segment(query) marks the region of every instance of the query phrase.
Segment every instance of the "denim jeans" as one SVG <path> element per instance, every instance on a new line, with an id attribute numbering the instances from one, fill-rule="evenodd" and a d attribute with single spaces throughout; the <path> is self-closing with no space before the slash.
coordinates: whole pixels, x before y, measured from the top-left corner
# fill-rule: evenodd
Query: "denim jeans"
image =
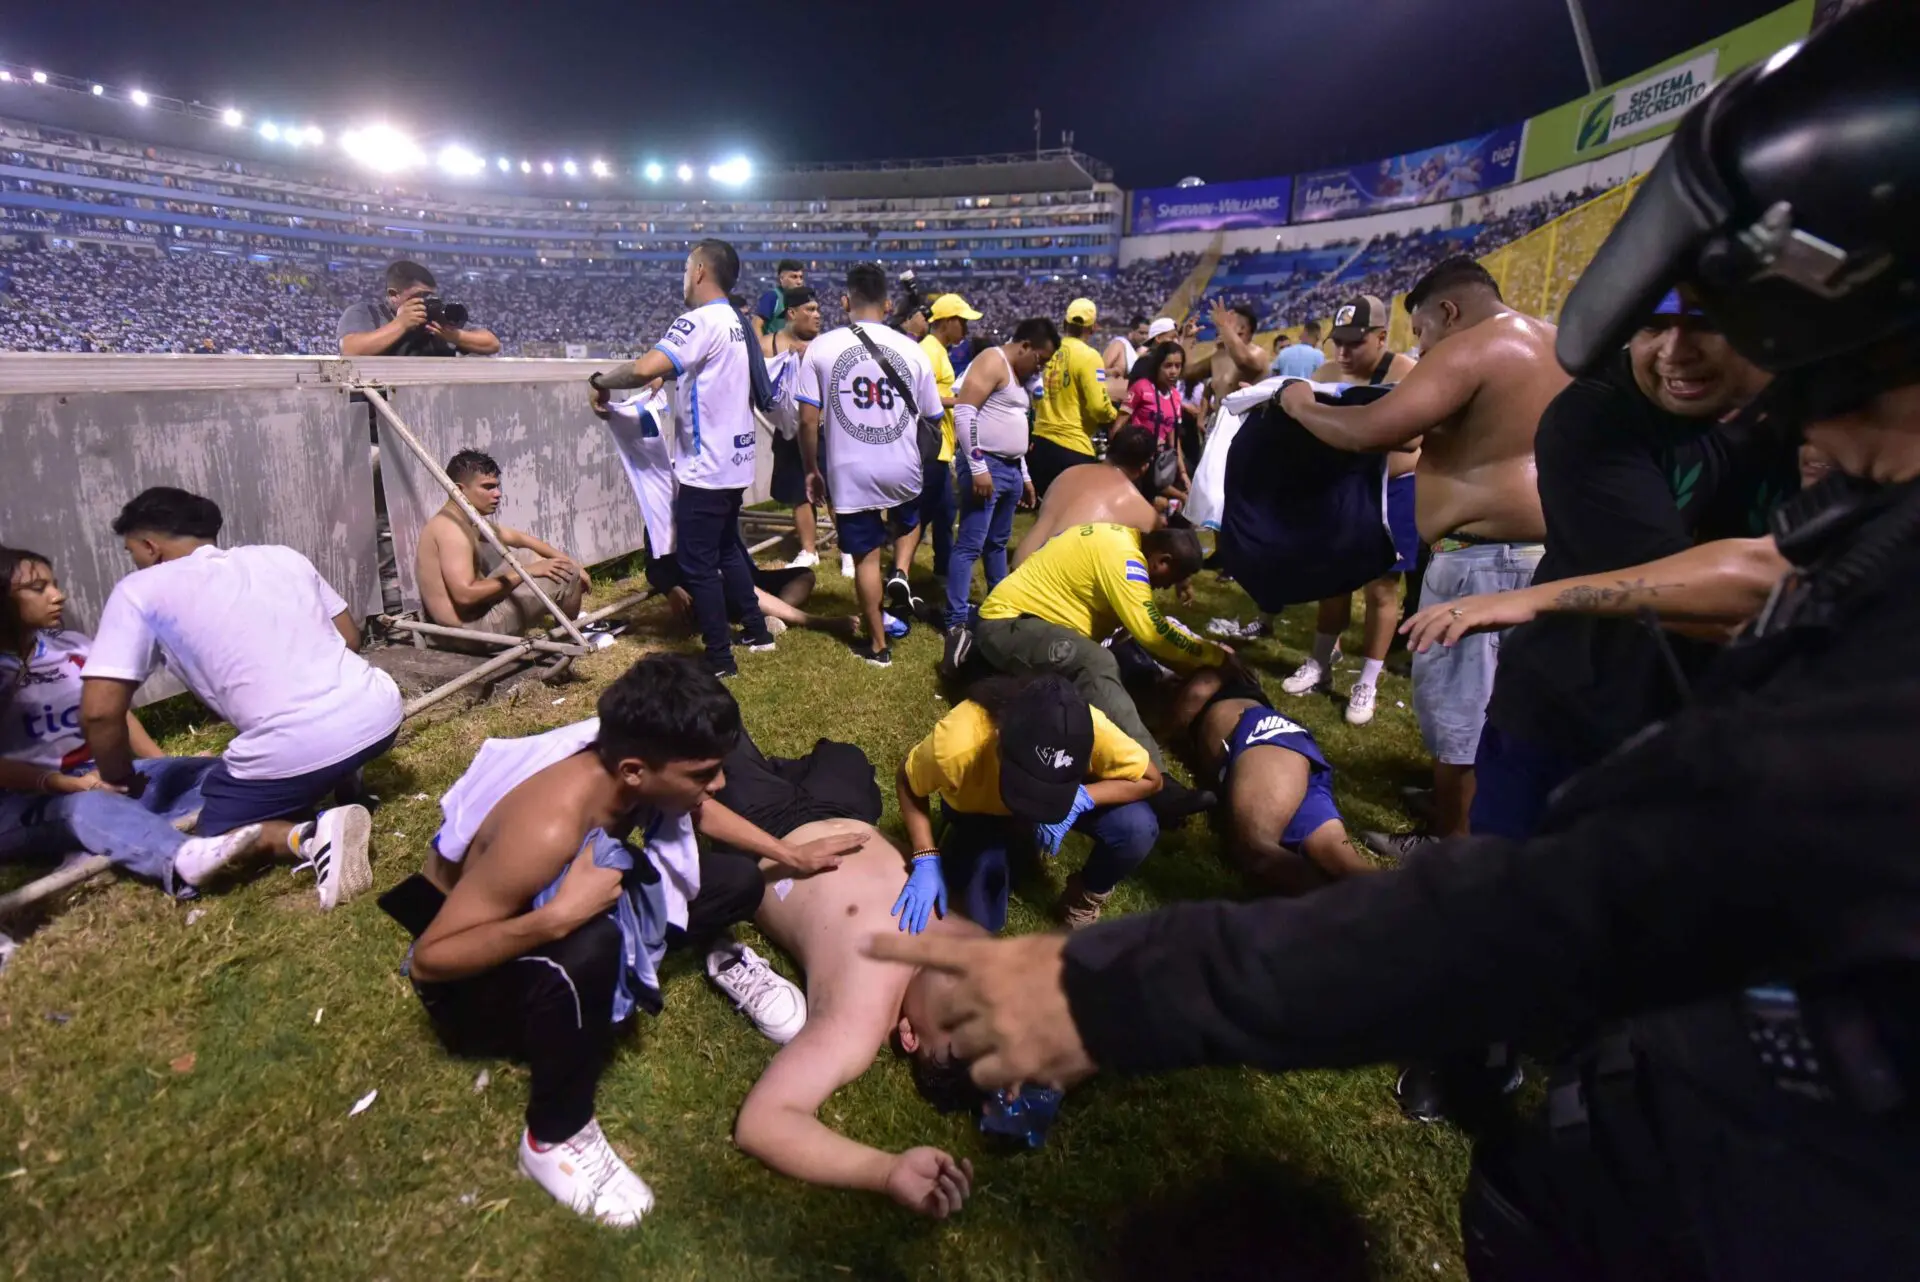
<path id="1" fill-rule="evenodd" d="M 766 623 L 756 601 L 752 576 L 753 564 L 740 537 L 738 523 L 743 491 L 737 489 L 709 490 L 681 484 L 674 498 L 677 561 L 709 662 L 718 670 L 734 667 L 729 613 L 740 619 L 746 637 L 757 640 L 767 635 Z"/>
<path id="2" fill-rule="evenodd" d="M 924 464 L 919 513 L 923 537 L 929 539 L 932 552 L 932 568 L 935 576 L 944 578 L 948 575 L 954 543 L 955 500 L 951 477 L 951 463 L 932 461 Z"/>
<path id="3" fill-rule="evenodd" d="M 1009 817 L 968 814 L 944 806 L 943 811 L 949 825 L 940 846 L 942 870 L 952 902 L 965 916 L 994 933 L 1005 926 L 1010 880 L 1008 856 L 1011 844 L 1031 832 L 1031 827 Z M 1149 804 L 1141 801 L 1115 807 L 1098 808 L 1081 816 L 1074 828 L 1093 838 L 1093 850 L 1079 875 L 1086 889 L 1099 893 L 1109 891 L 1146 859 L 1159 837 L 1159 824 Z"/>
<path id="4" fill-rule="evenodd" d="M 974 496 L 971 471 L 964 467 L 956 467 L 955 491 L 960 512 L 958 530 L 947 574 L 948 627 L 961 626 L 967 622 L 970 590 L 975 562 L 984 561 L 988 594 L 1008 573 L 1007 544 L 1024 484 L 1020 466 L 990 455 L 985 458 L 993 487 L 989 498 L 983 501 Z"/>
<path id="5" fill-rule="evenodd" d="M 173 860 L 186 836 L 172 827 L 171 820 L 201 809 L 200 782 L 218 763 L 217 757 L 137 759 L 134 770 L 148 781 L 140 799 L 105 790 L 41 797 L 29 804 L 16 825 L 0 832 L 0 862 L 52 862 L 78 850 L 108 857 L 114 865 L 174 893 Z"/>

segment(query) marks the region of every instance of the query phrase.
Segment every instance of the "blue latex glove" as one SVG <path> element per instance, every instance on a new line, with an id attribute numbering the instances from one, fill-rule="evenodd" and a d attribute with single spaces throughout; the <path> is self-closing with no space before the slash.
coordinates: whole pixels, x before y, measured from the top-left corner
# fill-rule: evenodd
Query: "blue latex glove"
<path id="1" fill-rule="evenodd" d="M 940 857 L 936 854 L 925 854 L 914 857 L 911 875 L 890 912 L 898 918 L 898 930 L 910 933 L 920 934 L 927 924 L 930 912 L 936 911 L 943 919 L 948 909 L 948 893 L 941 867 Z"/>
<path id="2" fill-rule="evenodd" d="M 1049 857 L 1057 855 L 1066 835 L 1080 816 L 1093 808 L 1094 804 L 1085 787 L 1081 786 L 1077 790 L 1073 803 L 1067 815 L 1060 821 L 1050 824 L 1037 824 L 1035 828 L 1036 841 L 1042 853 Z"/>

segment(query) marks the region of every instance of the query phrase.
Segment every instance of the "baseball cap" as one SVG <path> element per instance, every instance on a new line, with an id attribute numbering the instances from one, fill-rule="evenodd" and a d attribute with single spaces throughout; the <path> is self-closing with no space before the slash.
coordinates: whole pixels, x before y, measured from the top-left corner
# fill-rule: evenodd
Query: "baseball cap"
<path id="1" fill-rule="evenodd" d="M 1161 317 L 1154 320 L 1149 327 L 1147 338 L 1150 341 L 1174 332 L 1177 328 L 1177 324 L 1172 318 Z"/>
<path id="2" fill-rule="evenodd" d="M 949 293 L 938 297 L 932 302 L 929 317 L 930 322 L 935 322 L 945 319 L 958 318 L 970 321 L 976 321 L 982 319 L 982 314 L 972 309 L 960 295 Z"/>
<path id="3" fill-rule="evenodd" d="M 1085 698 L 1063 677 L 1043 677 L 1031 683 L 1022 693 L 1017 705 L 998 714 L 1001 801 L 1015 818 L 1037 823 L 1056 823 L 1069 813 L 1087 769 L 1093 748 L 1093 719 Z"/>
<path id="4" fill-rule="evenodd" d="M 1097 310 L 1093 301 L 1087 298 L 1078 298 L 1070 302 L 1066 310 L 1065 317 L 1068 322 L 1091 325 L 1097 321 Z"/>
<path id="5" fill-rule="evenodd" d="M 1704 317 L 1706 314 L 1704 310 L 1684 297 L 1678 288 L 1668 291 L 1653 308 L 1653 314 L 1657 316 L 1675 316 Z"/>
<path id="6" fill-rule="evenodd" d="M 1387 328 L 1389 323 L 1389 309 L 1377 296 L 1363 295 L 1350 300 L 1336 311 L 1331 337 L 1335 343 L 1353 343 L 1362 340 L 1369 330 Z"/>

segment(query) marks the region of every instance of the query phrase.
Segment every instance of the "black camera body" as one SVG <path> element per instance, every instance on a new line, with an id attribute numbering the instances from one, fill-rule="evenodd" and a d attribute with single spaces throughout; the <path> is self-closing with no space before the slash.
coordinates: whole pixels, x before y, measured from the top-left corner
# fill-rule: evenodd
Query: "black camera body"
<path id="1" fill-rule="evenodd" d="M 437 295 L 427 295 L 422 299 L 427 322 L 442 328 L 463 329 L 468 325 L 469 309 L 463 304 L 447 302 Z"/>
<path id="2" fill-rule="evenodd" d="M 932 300 L 928 295 L 925 285 L 917 279 L 913 269 L 901 273 L 898 279 L 900 294 L 892 314 L 886 323 L 895 328 L 901 328 L 914 313 L 929 308 Z"/>

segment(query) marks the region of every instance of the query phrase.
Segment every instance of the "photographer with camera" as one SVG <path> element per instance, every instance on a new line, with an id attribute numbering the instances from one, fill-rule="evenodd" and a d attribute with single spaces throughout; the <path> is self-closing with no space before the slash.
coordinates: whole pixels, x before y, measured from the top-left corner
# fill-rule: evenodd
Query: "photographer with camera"
<path id="1" fill-rule="evenodd" d="M 466 306 L 438 298 L 435 278 L 423 265 L 407 260 L 397 260 L 386 269 L 384 298 L 360 301 L 345 309 L 336 327 L 342 357 L 496 355 L 501 349 L 500 341 L 490 330 L 469 326 Z"/>

